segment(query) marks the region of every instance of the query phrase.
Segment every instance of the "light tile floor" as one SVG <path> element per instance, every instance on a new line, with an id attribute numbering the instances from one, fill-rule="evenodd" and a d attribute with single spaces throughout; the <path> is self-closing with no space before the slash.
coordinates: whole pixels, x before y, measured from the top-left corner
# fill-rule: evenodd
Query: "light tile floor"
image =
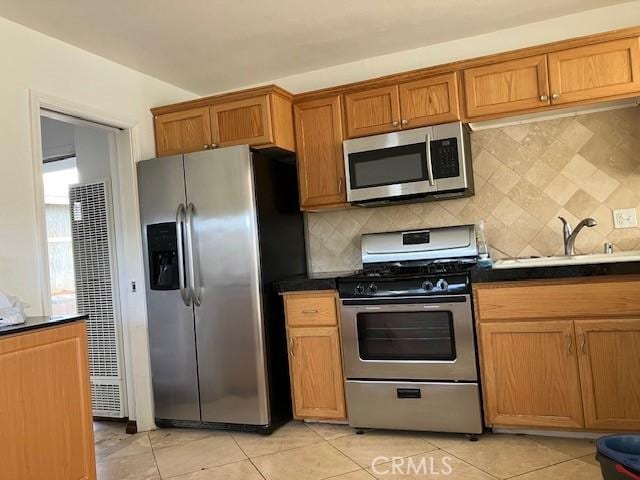
<path id="1" fill-rule="evenodd" d="M 601 480 L 593 441 L 519 435 L 485 434 L 476 442 L 471 442 L 461 435 L 372 430 L 360 435 L 347 426 L 323 424 L 308 424 L 292 421 L 269 436 L 246 433 L 175 429 L 164 429 L 133 435 L 124 434 L 124 425 L 104 422 L 95 423 L 95 438 L 99 480 L 157 480 L 162 479 L 185 480 L 362 480 L 402 478 L 416 479 L 429 478 L 460 480 L 516 479 L 521 480 Z"/>

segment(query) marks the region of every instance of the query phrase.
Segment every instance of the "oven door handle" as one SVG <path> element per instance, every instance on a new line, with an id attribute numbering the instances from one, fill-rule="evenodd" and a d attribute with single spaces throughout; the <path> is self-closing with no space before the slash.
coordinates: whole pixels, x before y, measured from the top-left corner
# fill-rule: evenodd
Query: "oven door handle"
<path id="1" fill-rule="evenodd" d="M 431 136 L 428 134 L 426 134 L 426 160 L 428 177 L 428 181 L 430 186 L 435 186 L 435 181 L 433 171 L 433 167 L 432 162 L 430 145 L 431 141 Z"/>

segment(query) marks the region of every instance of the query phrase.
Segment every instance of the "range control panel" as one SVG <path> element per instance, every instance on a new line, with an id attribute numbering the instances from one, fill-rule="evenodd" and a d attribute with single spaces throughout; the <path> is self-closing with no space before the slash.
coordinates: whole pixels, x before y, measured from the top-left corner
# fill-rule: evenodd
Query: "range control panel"
<path id="1" fill-rule="evenodd" d="M 469 277 L 465 275 L 447 275 L 443 276 L 421 276 L 399 277 L 349 277 L 338 280 L 339 297 L 344 298 L 372 298 L 376 297 L 457 295 L 470 293 L 470 286 Z"/>

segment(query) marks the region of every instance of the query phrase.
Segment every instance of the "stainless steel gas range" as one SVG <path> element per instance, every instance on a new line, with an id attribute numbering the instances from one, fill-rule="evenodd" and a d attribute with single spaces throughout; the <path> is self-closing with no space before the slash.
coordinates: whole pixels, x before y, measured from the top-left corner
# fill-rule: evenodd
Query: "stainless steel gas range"
<path id="1" fill-rule="evenodd" d="M 338 280 L 342 319 L 341 332 L 349 422 L 352 427 L 364 427 L 453 432 L 476 434 L 482 432 L 482 420 L 470 282 L 468 271 L 476 262 L 478 252 L 474 225 L 362 235 L 363 271 Z"/>

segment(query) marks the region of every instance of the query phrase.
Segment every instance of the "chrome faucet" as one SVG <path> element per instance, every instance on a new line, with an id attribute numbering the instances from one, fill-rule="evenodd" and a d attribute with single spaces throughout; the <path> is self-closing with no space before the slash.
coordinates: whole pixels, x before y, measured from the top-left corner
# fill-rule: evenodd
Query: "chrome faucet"
<path id="1" fill-rule="evenodd" d="M 585 227 L 593 227 L 597 225 L 597 221 L 592 218 L 586 218 L 579 222 L 577 226 L 573 230 L 572 228 L 566 219 L 562 217 L 557 217 L 563 222 L 563 227 L 564 251 L 565 255 L 575 255 L 575 241 L 580 231 Z"/>

